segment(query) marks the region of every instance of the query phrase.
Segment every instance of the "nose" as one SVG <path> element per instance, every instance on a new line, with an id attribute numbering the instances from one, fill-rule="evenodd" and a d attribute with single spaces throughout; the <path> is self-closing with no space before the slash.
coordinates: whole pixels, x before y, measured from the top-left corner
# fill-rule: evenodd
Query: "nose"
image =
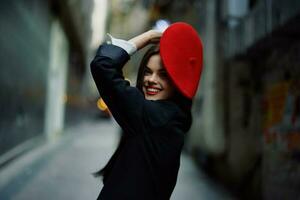
<path id="1" fill-rule="evenodd" d="M 157 83 L 157 75 L 155 73 L 151 74 L 148 78 L 149 83 L 150 82 Z"/>

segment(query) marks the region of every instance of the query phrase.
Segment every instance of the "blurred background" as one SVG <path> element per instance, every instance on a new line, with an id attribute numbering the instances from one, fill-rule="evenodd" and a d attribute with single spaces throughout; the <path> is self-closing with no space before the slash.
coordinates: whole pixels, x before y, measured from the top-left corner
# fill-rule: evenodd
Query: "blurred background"
<path id="1" fill-rule="evenodd" d="M 204 180 L 211 180 L 219 186 L 209 183 L 213 188 L 220 187 L 236 199 L 300 199 L 300 14 L 300 0 L 294 0 L 110 0 L 14 0 L 0 1 L 0 56 L 1 62 L 0 85 L 0 199 L 95 199 L 102 186 L 90 174 L 104 165 L 118 140 L 118 128 L 98 94 L 90 73 L 89 65 L 99 45 L 106 40 L 106 32 L 118 38 L 128 39 L 151 28 L 162 28 L 167 24 L 179 21 L 188 22 L 196 28 L 204 43 L 204 70 L 199 89 L 193 105 L 193 125 L 187 136 L 184 153 L 190 160 L 183 160 L 182 165 L 186 166 L 185 161 L 190 163 L 195 169 L 189 178 L 179 180 L 180 184 L 186 184 L 187 190 L 175 189 L 174 199 L 217 199 L 217 197 L 199 194 L 204 191 L 195 188 L 193 196 L 187 191 Z M 138 52 L 130 61 L 124 69 L 124 73 L 134 86 L 137 67 L 143 52 Z M 189 184 L 189 179 L 195 176 L 200 178 Z M 87 174 L 78 176 L 84 168 Z M 57 195 L 61 189 L 65 191 L 61 196 Z M 218 193 L 211 189 L 211 193 Z"/>

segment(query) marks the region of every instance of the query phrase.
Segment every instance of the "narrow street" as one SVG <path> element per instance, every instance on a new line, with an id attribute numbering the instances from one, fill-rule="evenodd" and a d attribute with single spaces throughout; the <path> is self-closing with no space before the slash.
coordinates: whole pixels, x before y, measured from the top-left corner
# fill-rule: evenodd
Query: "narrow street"
<path id="1" fill-rule="evenodd" d="M 67 129 L 62 137 L 55 142 L 48 144 L 43 144 L 23 155 L 5 167 L 0 172 L 0 200 L 32 200 L 39 199 L 48 200 L 52 199 L 59 200 L 70 199 L 74 200 L 91 199 L 96 199 L 102 186 L 100 179 L 94 178 L 91 174 L 105 164 L 114 150 L 118 142 L 118 138 L 119 130 L 117 124 L 113 121 L 108 120 L 102 121 L 86 121 L 74 127 Z M 177 184 L 172 196 L 171 200 L 186 200 L 207 199 L 211 200 L 226 199 L 231 199 L 228 193 L 215 184 L 195 167 L 190 157 L 186 155 L 183 155 Z"/>

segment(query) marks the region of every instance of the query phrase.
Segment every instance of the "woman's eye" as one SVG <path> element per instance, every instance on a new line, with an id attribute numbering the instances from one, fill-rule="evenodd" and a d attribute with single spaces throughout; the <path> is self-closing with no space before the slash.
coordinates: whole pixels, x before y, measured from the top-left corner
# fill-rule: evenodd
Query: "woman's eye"
<path id="1" fill-rule="evenodd" d="M 151 73 L 151 71 L 147 69 L 145 71 L 145 75 L 150 75 Z"/>
<path id="2" fill-rule="evenodd" d="M 160 76 L 166 78 L 168 77 L 168 74 L 166 72 L 162 72 L 161 74 L 160 72 Z"/>

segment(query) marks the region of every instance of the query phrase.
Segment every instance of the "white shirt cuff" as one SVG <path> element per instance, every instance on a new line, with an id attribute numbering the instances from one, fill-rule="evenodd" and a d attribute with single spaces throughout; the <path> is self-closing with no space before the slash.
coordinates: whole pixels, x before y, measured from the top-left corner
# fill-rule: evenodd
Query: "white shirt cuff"
<path id="1" fill-rule="evenodd" d="M 131 42 L 124 40 L 115 38 L 111 35 L 108 32 L 107 34 L 108 38 L 109 38 L 107 42 L 108 43 L 112 44 L 121 48 L 125 50 L 130 56 L 134 54 L 137 50 L 137 48 L 135 44 Z"/>

